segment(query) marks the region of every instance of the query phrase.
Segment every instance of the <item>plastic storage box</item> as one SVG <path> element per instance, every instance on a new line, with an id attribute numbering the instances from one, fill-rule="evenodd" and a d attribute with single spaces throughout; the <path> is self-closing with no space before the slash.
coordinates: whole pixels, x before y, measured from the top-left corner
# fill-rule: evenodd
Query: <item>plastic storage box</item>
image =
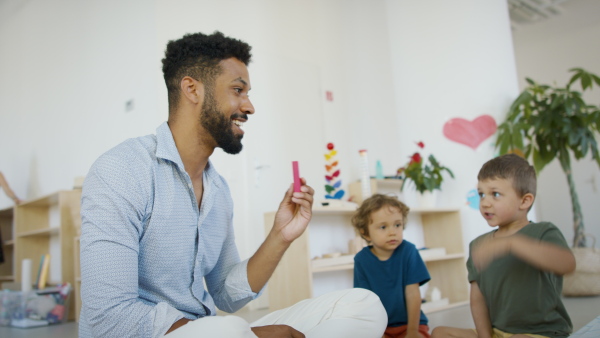
<path id="1" fill-rule="evenodd" d="M 4 290 L 0 292 L 0 325 L 24 328 L 42 326 L 62 323 L 66 321 L 68 314 L 68 307 L 71 290 L 71 284 L 68 283 L 54 287 L 50 287 L 40 290 L 34 290 L 27 292 Z"/>

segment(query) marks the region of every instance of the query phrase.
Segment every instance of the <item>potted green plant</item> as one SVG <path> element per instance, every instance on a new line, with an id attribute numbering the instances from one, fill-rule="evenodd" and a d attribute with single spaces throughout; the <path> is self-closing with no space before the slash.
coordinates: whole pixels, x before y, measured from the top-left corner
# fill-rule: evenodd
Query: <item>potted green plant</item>
<path id="1" fill-rule="evenodd" d="M 596 105 L 591 105 L 585 102 L 581 93 L 592 88 L 594 83 L 600 87 L 600 77 L 579 68 L 569 69 L 573 74 L 566 86 L 562 87 L 539 84 L 527 77 L 528 85 L 511 105 L 505 121 L 499 125 L 496 146 L 501 154 L 516 153 L 527 159 L 532 159 L 534 167 L 538 173 L 554 159 L 558 158 L 561 167 L 566 176 L 569 187 L 573 214 L 574 235 L 572 245 L 577 261 L 577 271 L 586 268 L 580 258 L 590 253 L 584 249 L 587 245 L 583 217 L 574 181 L 571 165 L 571 156 L 578 160 L 590 154 L 600 167 L 600 156 L 595 135 L 600 129 L 600 108 Z M 596 291 L 589 294 L 600 294 L 600 283 L 595 282 Z M 575 90 L 573 85 L 580 84 L 581 91 Z M 600 270 L 598 264 L 589 271 Z M 600 275 L 589 277 L 597 279 Z M 565 289 L 568 284 L 565 277 Z"/>
<path id="2" fill-rule="evenodd" d="M 428 192 L 432 193 L 436 190 L 441 190 L 441 185 L 444 179 L 442 174 L 445 170 L 453 179 L 454 177 L 453 172 L 448 168 L 439 163 L 432 153 L 428 158 L 428 163 L 426 163 L 420 153 L 418 151 L 411 155 L 407 165 L 398 169 L 397 176 L 404 176 L 404 182 L 401 187 L 402 191 L 408 180 L 413 182 L 417 191 L 422 195 Z M 418 142 L 417 144 L 419 148 L 423 149 L 425 146 L 423 142 Z"/>

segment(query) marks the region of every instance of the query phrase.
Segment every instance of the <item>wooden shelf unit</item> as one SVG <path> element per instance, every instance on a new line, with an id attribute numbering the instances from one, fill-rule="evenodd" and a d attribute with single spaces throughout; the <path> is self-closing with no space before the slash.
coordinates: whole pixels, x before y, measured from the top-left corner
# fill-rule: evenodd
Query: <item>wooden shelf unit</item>
<path id="1" fill-rule="evenodd" d="M 0 282 L 10 282 L 14 281 L 14 239 L 13 235 L 14 231 L 14 207 L 11 207 L 0 210 L 0 237 L 1 239 L 0 244 L 4 257 L 4 262 L 0 264 Z"/>
<path id="2" fill-rule="evenodd" d="M 73 239 L 76 234 L 74 217 L 80 217 L 72 212 L 73 208 L 78 211 L 81 197 L 81 190 L 63 190 L 38 198 L 25 201 L 14 208 L 14 263 L 13 270 L 16 282 L 21 282 L 21 262 L 25 259 L 32 259 L 31 277 L 36 279 L 41 256 L 50 253 L 50 274 L 48 282 L 52 284 L 69 282 L 74 288 L 75 284 L 73 245 Z M 73 302 L 74 297 L 70 299 L 68 320 L 73 320 L 75 316 L 75 308 Z M 60 266 L 58 277 L 52 274 L 53 266 Z"/>
<path id="3" fill-rule="evenodd" d="M 313 209 L 313 217 L 309 226 L 303 235 L 294 241 L 283 257 L 268 284 L 269 304 L 271 311 L 281 309 L 292 305 L 302 300 L 316 296 L 314 292 L 315 274 L 326 273 L 338 273 L 342 271 L 353 273 L 354 264 L 346 255 L 334 258 L 319 258 L 319 264 L 314 264 L 315 260 L 311 256 L 311 245 L 315 245 L 311 239 L 311 232 L 317 232 L 318 228 L 330 226 L 336 221 L 335 226 L 346 226 L 352 232 L 345 240 L 350 241 L 353 237 L 353 231 L 350 219 L 355 210 L 336 208 L 326 208 L 318 206 Z M 423 240 L 427 248 L 444 248 L 446 252 L 444 255 L 429 257 L 424 260 L 431 276 L 429 287 L 438 287 L 444 297 L 449 299 L 449 305 L 426 311 L 431 312 L 467 304 L 469 295 L 469 288 L 466 275 L 465 258 L 462 236 L 462 227 L 459 209 L 449 208 L 424 209 L 412 208 L 409 216 L 414 215 L 420 219 L 423 230 Z M 270 231 L 274 220 L 275 212 L 269 212 L 264 214 L 265 224 L 265 231 Z"/>
<path id="4" fill-rule="evenodd" d="M 384 193 L 393 192 L 397 195 L 399 193 L 404 181 L 401 179 L 380 179 L 370 178 L 370 187 L 372 194 L 377 192 Z M 362 186 L 360 181 L 356 181 L 349 184 L 348 192 L 350 197 L 352 201 L 359 204 L 363 202 L 362 190 Z"/>

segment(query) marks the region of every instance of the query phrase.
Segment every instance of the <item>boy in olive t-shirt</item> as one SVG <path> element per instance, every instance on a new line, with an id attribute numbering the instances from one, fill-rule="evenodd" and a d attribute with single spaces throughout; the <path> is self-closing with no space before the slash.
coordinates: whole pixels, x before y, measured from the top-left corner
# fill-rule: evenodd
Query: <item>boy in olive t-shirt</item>
<path id="1" fill-rule="evenodd" d="M 432 333 L 432 338 L 449 337 L 471 337 L 475 338 L 492 337 L 548 337 L 557 338 L 568 337 L 572 330 L 571 321 L 561 300 L 562 284 L 562 275 L 575 270 L 575 259 L 559 229 L 551 223 L 530 223 L 526 216 L 534 201 L 536 190 L 536 178 L 535 171 L 526 160 L 516 155 L 511 154 L 498 157 L 485 163 L 478 174 L 478 190 L 480 198 L 480 212 L 490 226 L 498 228 L 477 238 L 470 243 L 470 255 L 467 264 L 469 280 L 471 284 L 471 310 L 476 329 L 472 330 L 437 326 Z"/>

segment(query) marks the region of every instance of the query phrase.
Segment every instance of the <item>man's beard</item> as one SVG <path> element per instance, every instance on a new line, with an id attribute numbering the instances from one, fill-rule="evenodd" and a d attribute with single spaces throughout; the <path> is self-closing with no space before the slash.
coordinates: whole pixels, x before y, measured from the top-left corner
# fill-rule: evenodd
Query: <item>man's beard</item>
<path id="1" fill-rule="evenodd" d="M 232 120 L 225 117 L 224 113 L 220 111 L 218 105 L 210 91 L 206 91 L 200 117 L 200 122 L 206 131 L 207 130 L 216 142 L 218 147 L 222 148 L 227 154 L 238 154 L 243 148 L 241 141 L 243 135 L 235 135 L 232 126 Z M 239 117 L 247 118 L 245 114 Z"/>

